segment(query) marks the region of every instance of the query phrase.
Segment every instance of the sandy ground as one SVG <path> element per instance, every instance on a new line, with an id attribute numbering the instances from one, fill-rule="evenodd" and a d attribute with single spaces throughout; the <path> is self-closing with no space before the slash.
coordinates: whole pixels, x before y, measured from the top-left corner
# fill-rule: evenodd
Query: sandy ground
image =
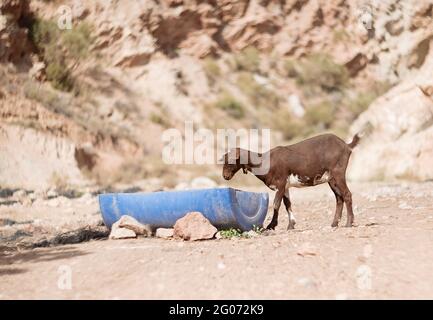
<path id="1" fill-rule="evenodd" d="M 132 240 L 101 240 L 78 244 L 14 252 L 0 251 L 0 299 L 97 299 L 161 299 L 312 299 L 377 299 L 433 299 L 433 183 L 394 185 L 350 183 L 354 196 L 356 228 L 330 228 L 335 206 L 332 192 L 325 186 L 292 191 L 293 208 L 297 219 L 296 230 L 286 232 L 287 216 L 281 208 L 280 223 L 275 232 L 250 239 L 227 239 L 193 242 L 147 238 Z M 48 226 L 52 221 L 77 224 L 98 217 L 96 201 L 88 197 L 83 199 L 69 200 L 68 208 L 64 208 L 65 199 L 51 206 L 38 206 L 0 205 L 0 217 L 24 221 L 30 219 L 39 219 L 38 224 Z"/>

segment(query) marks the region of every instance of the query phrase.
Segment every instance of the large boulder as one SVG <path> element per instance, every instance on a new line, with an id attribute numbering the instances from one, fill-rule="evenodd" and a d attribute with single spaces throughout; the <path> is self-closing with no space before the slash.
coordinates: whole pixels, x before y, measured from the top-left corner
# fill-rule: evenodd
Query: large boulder
<path id="1" fill-rule="evenodd" d="M 192 241 L 197 240 L 203 240 L 215 238 L 214 237 L 218 230 L 199 212 L 190 212 L 182 218 L 178 220 L 175 224 L 174 229 L 174 237 Z"/>

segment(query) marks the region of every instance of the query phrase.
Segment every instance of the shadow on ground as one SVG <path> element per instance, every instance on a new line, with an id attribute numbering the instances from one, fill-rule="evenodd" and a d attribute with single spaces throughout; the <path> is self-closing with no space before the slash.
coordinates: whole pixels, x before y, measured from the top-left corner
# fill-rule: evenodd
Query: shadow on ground
<path id="1" fill-rule="evenodd" d="M 10 254 L 0 253 L 0 275 L 6 275 L 25 273 L 27 269 L 7 267 L 10 266 L 15 266 L 24 263 L 36 263 L 43 262 L 73 258 L 79 256 L 87 255 L 88 253 L 82 251 L 73 247 L 63 246 L 62 247 L 58 247 L 39 249 L 18 253 Z"/>

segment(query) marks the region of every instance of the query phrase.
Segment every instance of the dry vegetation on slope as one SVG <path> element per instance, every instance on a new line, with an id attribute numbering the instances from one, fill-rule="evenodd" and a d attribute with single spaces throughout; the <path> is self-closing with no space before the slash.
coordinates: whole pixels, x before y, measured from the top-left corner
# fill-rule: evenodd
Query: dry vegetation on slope
<path id="1" fill-rule="evenodd" d="M 159 156 L 162 145 L 161 134 L 167 127 L 183 128 L 184 119 L 193 120 L 197 127 L 218 128 L 272 128 L 274 145 L 330 130 L 346 138 L 352 122 L 375 101 L 376 109 L 381 109 L 387 99 L 375 100 L 394 86 L 423 73 L 431 56 L 430 44 L 432 37 L 432 2 L 387 0 L 369 8 L 373 15 L 374 23 L 368 31 L 360 22 L 360 9 L 366 1 L 322 1 L 316 0 L 294 1 L 204 1 L 180 0 L 119 2 L 103 0 L 82 3 L 82 7 L 73 7 L 73 30 L 59 30 L 56 25 L 59 5 L 72 5 L 69 1 L 18 1 L 4 0 L 0 6 L 0 68 L 2 84 L 0 88 L 0 137 L 4 152 L 0 165 L 2 186 L 34 188 L 45 188 L 60 180 L 65 184 L 80 185 L 92 183 L 109 184 L 166 176 L 156 182 L 155 188 L 179 182 L 204 172 L 214 176 L 214 168 L 180 168 L 174 172 L 162 165 Z M 362 179 L 414 178 L 419 180 L 432 179 L 433 173 L 427 170 L 416 177 L 396 163 L 393 169 L 385 173 L 378 167 Z M 411 113 L 405 113 L 412 131 L 423 131 L 429 128 L 430 89 L 432 83 L 426 80 L 422 85 L 424 98 L 419 97 L 426 121 L 413 123 Z M 370 121 L 368 116 L 361 116 L 365 120 L 352 131 L 369 122 L 375 122 L 378 136 L 383 131 L 377 124 L 388 119 Z M 422 153 L 431 147 L 426 141 L 417 150 Z M 359 176 L 360 167 L 355 166 L 354 178 Z M 371 150 L 360 155 L 360 164 Z M 406 144 L 416 137 L 405 135 Z M 390 161 L 398 162 L 398 156 L 391 156 Z M 416 153 L 409 158 L 416 163 Z"/>

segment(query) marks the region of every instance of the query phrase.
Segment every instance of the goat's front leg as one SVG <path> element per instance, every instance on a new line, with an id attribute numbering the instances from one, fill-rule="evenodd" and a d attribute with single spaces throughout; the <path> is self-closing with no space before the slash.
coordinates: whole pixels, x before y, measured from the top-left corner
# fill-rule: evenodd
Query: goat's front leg
<path id="1" fill-rule="evenodd" d="M 296 222 L 294 215 L 291 208 L 291 203 L 289 195 L 289 190 L 287 189 L 283 197 L 283 201 L 287 211 L 289 220 L 289 224 L 287 230 L 291 230 L 294 229 Z"/>
<path id="2" fill-rule="evenodd" d="M 274 203 L 274 211 L 272 219 L 270 223 L 267 227 L 266 229 L 270 230 L 271 228 L 273 231 L 278 224 L 278 218 L 279 210 L 284 194 L 285 190 L 283 186 L 282 188 L 279 188 L 275 196 Z"/>

